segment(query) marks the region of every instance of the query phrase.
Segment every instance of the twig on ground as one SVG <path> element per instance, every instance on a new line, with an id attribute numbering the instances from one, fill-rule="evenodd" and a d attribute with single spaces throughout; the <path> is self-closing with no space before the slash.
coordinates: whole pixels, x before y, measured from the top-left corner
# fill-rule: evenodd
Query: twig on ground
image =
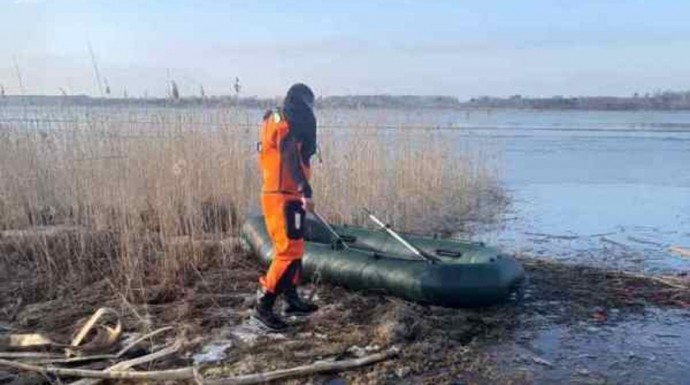
<path id="1" fill-rule="evenodd" d="M 658 247 L 660 247 L 664 245 L 661 243 L 650 240 L 640 238 L 632 236 L 628 236 L 627 239 L 637 243 L 650 245 Z"/>
<path id="2" fill-rule="evenodd" d="M 52 358 L 59 359 L 64 357 L 63 355 L 51 353 L 41 352 L 0 352 L 0 359 L 48 359 Z"/>
<path id="3" fill-rule="evenodd" d="M 690 290 L 690 286 L 684 285 L 683 284 L 674 282 L 666 278 L 662 277 L 647 275 L 638 274 L 626 272 L 627 273 L 623 273 L 624 276 L 641 279 L 654 281 L 676 289 L 686 290 Z"/>
<path id="4" fill-rule="evenodd" d="M 195 378 L 195 369 L 190 367 L 177 369 L 159 371 L 141 372 L 126 371 L 122 370 L 118 371 L 104 371 L 79 369 L 37 366 L 0 359 L 0 366 L 8 367 L 21 370 L 67 377 L 81 377 L 99 379 L 121 379 L 144 380 L 183 380 Z"/>
<path id="5" fill-rule="evenodd" d="M 102 361 L 106 360 L 115 359 L 117 356 L 110 354 L 104 354 L 106 355 L 101 355 L 83 356 L 67 358 L 62 357 L 41 359 L 39 360 L 32 360 L 28 363 L 37 364 L 72 364 L 88 362 L 95 361 Z"/>
<path id="6" fill-rule="evenodd" d="M 555 239 L 570 240 L 574 240 L 579 238 L 579 236 L 575 235 L 571 235 L 549 234 L 545 233 L 529 232 L 524 232 L 524 234 L 529 235 Z"/>
<path id="7" fill-rule="evenodd" d="M 278 370 L 270 372 L 261 373 L 234 377 L 211 379 L 204 380 L 204 384 L 209 385 L 254 385 L 291 377 L 312 375 L 317 373 L 342 371 L 367 365 L 382 361 L 393 357 L 399 355 L 399 348 L 393 347 L 385 351 L 371 355 L 355 359 L 332 362 L 318 362 L 289 369 Z"/>
<path id="8" fill-rule="evenodd" d="M 599 239 L 603 242 L 618 246 L 622 248 L 628 249 L 629 247 L 626 245 L 622 243 L 615 241 L 604 236 L 603 236 Z"/>
<path id="9" fill-rule="evenodd" d="M 142 342 L 146 340 L 168 331 L 173 330 L 173 327 L 169 326 L 168 327 L 164 327 L 156 330 L 150 333 L 144 335 L 134 341 L 123 348 L 115 354 L 114 358 L 119 358 L 126 354 L 130 350 Z"/>
<path id="10" fill-rule="evenodd" d="M 142 364 L 147 363 L 172 355 L 176 353 L 181 349 L 182 345 L 181 341 L 176 341 L 174 344 L 151 354 L 118 363 L 104 370 L 104 372 L 123 371 Z M 95 385 L 100 383 L 100 379 L 82 379 L 69 385 Z"/>

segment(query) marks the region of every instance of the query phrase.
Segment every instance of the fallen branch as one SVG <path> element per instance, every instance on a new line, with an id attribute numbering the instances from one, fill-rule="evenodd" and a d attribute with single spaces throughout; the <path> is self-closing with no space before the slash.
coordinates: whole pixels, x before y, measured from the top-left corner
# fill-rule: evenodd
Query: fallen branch
<path id="1" fill-rule="evenodd" d="M 604 236 L 600 237 L 600 239 L 603 242 L 618 246 L 622 248 L 628 249 L 629 248 L 628 246 L 624 244 L 610 239 Z"/>
<path id="2" fill-rule="evenodd" d="M 636 237 L 632 236 L 628 236 L 627 238 L 632 241 L 637 243 L 650 245 L 659 247 L 664 246 L 662 245 L 664 244 L 653 241 Z"/>
<path id="3" fill-rule="evenodd" d="M 12 334 L 5 336 L 0 336 L 0 346 L 12 348 L 27 348 L 31 347 L 35 348 L 42 347 L 48 347 L 56 344 L 49 338 L 41 334 L 35 333 L 30 334 Z"/>
<path id="4" fill-rule="evenodd" d="M 673 282 L 668 279 L 667 279 L 660 277 L 650 277 L 650 279 L 663 284 L 677 289 L 686 290 L 690 289 L 690 287 L 689 286 L 678 283 Z"/>
<path id="5" fill-rule="evenodd" d="M 667 278 L 656 276 L 639 274 L 628 272 L 624 272 L 623 275 L 629 277 L 657 282 L 676 289 L 689 290 L 690 286 L 684 285 L 680 283 L 674 282 Z"/>
<path id="6" fill-rule="evenodd" d="M 51 353 L 41 352 L 0 352 L 0 359 L 53 359 L 51 358 L 58 359 L 63 358 L 63 355 Z"/>
<path id="7" fill-rule="evenodd" d="M 101 355 L 82 356 L 66 358 L 62 357 L 56 358 L 50 358 L 35 360 L 29 360 L 28 363 L 45 365 L 46 364 L 52 365 L 53 364 L 73 364 L 89 362 L 96 361 L 100 361 L 109 360 L 117 358 L 115 355 L 109 354 Z"/>
<path id="8" fill-rule="evenodd" d="M 553 363 L 541 357 L 534 355 L 530 357 L 531 359 L 534 363 L 550 367 L 553 367 L 554 365 Z"/>
<path id="9" fill-rule="evenodd" d="M 156 330 L 156 331 L 149 333 L 137 339 L 123 348 L 115 354 L 110 354 L 86 356 L 67 358 L 47 356 L 49 357 L 34 357 L 37 358 L 46 358 L 46 359 L 35 361 L 34 364 L 70 364 L 93 361 L 116 359 L 120 358 L 133 348 L 142 342 L 155 336 L 167 331 L 173 330 L 173 327 L 165 327 Z M 11 357 L 2 357 L 2 353 L 0 353 L 0 358 L 13 358 Z M 35 358 L 33 357 L 25 357 L 28 358 Z"/>
<path id="10" fill-rule="evenodd" d="M 331 362 L 318 362 L 308 365 L 301 366 L 289 369 L 278 370 L 269 372 L 234 377 L 211 379 L 207 379 L 202 382 L 206 385 L 254 385 L 291 377 L 311 375 L 326 372 L 337 372 L 368 365 L 388 359 L 398 355 L 399 351 L 398 347 L 393 347 L 385 351 L 371 355 L 355 359 Z"/>
<path id="11" fill-rule="evenodd" d="M 103 307 L 97 310 L 86 322 L 79 331 L 71 342 L 70 347 L 66 350 L 67 354 L 76 354 L 80 350 L 84 351 L 91 350 L 102 350 L 110 347 L 117 341 L 122 333 L 122 326 L 119 313 L 112 309 Z M 99 325 L 98 331 L 104 331 L 105 334 L 101 333 L 97 333 L 93 340 L 83 345 L 83 343 L 89 333 L 97 326 L 97 322 L 106 315 L 111 315 L 116 318 L 115 326 Z"/>
<path id="12" fill-rule="evenodd" d="M 100 379 L 121 379 L 144 380 L 185 380 L 195 378 L 195 369 L 190 367 L 186 368 L 158 371 L 143 372 L 123 371 L 104 371 L 80 369 L 49 367 L 45 367 L 21 363 L 0 359 L 0 366 L 8 367 L 20 370 L 36 372 L 45 375 L 52 375 L 68 377 L 82 377 Z"/>
<path id="13" fill-rule="evenodd" d="M 169 326 L 168 327 L 164 327 L 156 330 L 150 333 L 144 335 L 126 346 L 117 353 L 115 354 L 115 358 L 119 358 L 126 354 L 130 350 L 142 342 L 155 336 L 168 331 L 173 330 L 173 327 Z"/>
<path id="14" fill-rule="evenodd" d="M 87 378 L 73 383 L 73 385 L 90 385 L 97 384 L 103 379 L 121 379 L 144 380 L 181 380 L 198 378 L 195 369 L 190 367 L 178 369 L 170 370 L 146 372 L 141 372 L 127 371 L 132 367 L 151 362 L 174 354 L 178 352 L 183 345 L 179 341 L 174 344 L 151 354 L 126 361 L 124 361 L 112 366 L 103 371 L 50 367 L 38 366 L 0 359 L 0 366 L 8 367 L 20 370 L 36 372 L 46 375 L 49 374 L 60 376 Z"/>
<path id="15" fill-rule="evenodd" d="M 579 238 L 579 236 L 573 235 L 569 235 L 549 234 L 545 233 L 529 232 L 524 232 L 523 234 L 542 237 L 555 239 L 570 240 L 574 240 Z"/>
<path id="16" fill-rule="evenodd" d="M 104 370 L 104 372 L 121 371 L 127 370 L 133 367 L 147 363 L 172 355 L 176 353 L 182 348 L 182 344 L 179 340 L 172 345 L 168 347 L 147 355 L 118 363 Z M 82 379 L 69 385 L 95 385 L 100 383 L 100 379 Z"/>
<path id="17" fill-rule="evenodd" d="M 175 345 L 152 354 L 132 360 L 119 363 L 103 371 L 37 366 L 0 359 L 0 365 L 20 370 L 36 372 L 46 375 L 50 374 L 58 376 L 75 377 L 82 377 L 87 379 L 75 382 L 71 385 L 90 385 L 97 384 L 102 379 L 121 379 L 159 381 L 186 380 L 197 380 L 201 379 L 195 368 L 191 367 L 167 370 L 142 372 L 138 371 L 126 371 L 131 367 L 155 360 L 163 356 L 175 353 L 182 346 L 178 341 Z M 201 381 L 207 385 L 253 385 L 292 377 L 312 375 L 317 373 L 342 371 L 367 365 L 382 361 L 398 355 L 400 348 L 394 347 L 385 351 L 368 356 L 354 359 L 332 362 L 317 362 L 309 365 L 263 373 L 233 377 L 211 379 Z"/>

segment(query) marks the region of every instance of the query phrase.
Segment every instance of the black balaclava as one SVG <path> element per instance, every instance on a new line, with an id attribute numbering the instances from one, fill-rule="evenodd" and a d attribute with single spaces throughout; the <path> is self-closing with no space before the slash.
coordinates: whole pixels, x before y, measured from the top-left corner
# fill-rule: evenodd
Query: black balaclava
<path id="1" fill-rule="evenodd" d="M 301 150 L 302 161 L 307 165 L 310 165 L 310 159 L 316 152 L 316 119 L 313 112 L 314 94 L 308 86 L 302 83 L 298 83 L 291 86 L 287 93 L 283 103 L 283 111 L 289 124 L 291 132 L 298 141 L 302 143 Z"/>

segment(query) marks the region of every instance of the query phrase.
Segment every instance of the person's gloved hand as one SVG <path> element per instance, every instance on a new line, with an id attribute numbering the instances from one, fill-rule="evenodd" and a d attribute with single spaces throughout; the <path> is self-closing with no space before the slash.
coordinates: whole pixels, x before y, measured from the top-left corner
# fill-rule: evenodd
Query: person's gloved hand
<path id="1" fill-rule="evenodd" d="M 304 197 L 302 197 L 302 199 L 303 209 L 307 212 L 313 212 L 315 207 L 313 199 Z"/>

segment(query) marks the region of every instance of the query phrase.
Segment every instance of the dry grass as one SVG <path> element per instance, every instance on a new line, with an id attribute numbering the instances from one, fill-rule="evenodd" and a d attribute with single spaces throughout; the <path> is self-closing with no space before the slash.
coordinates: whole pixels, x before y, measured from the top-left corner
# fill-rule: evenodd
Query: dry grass
<path id="1" fill-rule="evenodd" d="M 0 230 L 4 230 L 0 243 L 0 260 L 9 268 L 27 268 L 35 273 L 46 297 L 65 284 L 82 286 L 106 276 L 125 292 L 153 284 L 166 286 L 183 283 L 185 276 L 208 266 L 226 266 L 234 254 L 225 248 L 209 252 L 198 241 L 217 241 L 236 236 L 245 213 L 258 210 L 259 175 L 254 150 L 257 130 L 232 114 L 237 111 L 207 110 L 192 111 L 171 109 L 151 111 L 117 111 L 110 113 L 71 112 L 68 122 L 39 121 L 27 127 L 21 123 L 0 123 Z M 369 207 L 401 229 L 409 231 L 451 233 L 468 220 L 492 218 L 501 210 L 505 199 L 494 170 L 489 169 L 479 154 L 456 153 L 437 130 L 387 130 L 365 129 L 340 131 L 323 127 L 320 137 L 324 163 L 314 162 L 314 179 L 317 208 L 334 221 L 362 224 L 361 206 Z M 46 235 L 35 230 L 39 226 L 52 226 L 50 232 L 59 234 L 65 227 L 64 236 Z"/>

